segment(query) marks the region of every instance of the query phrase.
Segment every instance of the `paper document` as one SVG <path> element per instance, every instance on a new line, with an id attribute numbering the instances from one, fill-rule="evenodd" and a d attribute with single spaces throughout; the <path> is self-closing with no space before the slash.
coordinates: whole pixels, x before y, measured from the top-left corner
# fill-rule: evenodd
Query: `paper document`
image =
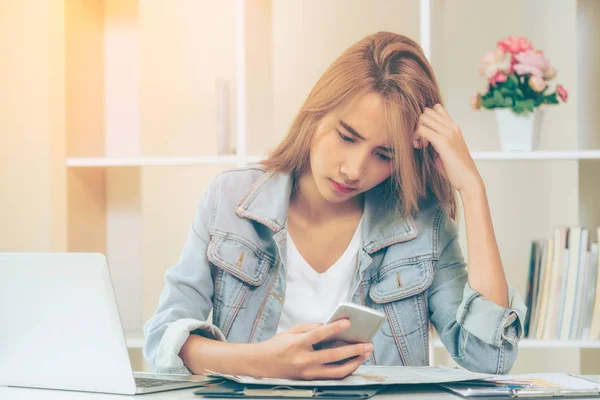
<path id="1" fill-rule="evenodd" d="M 540 387 L 556 389 L 600 389 L 600 383 L 592 381 L 575 376 L 563 373 L 539 373 L 537 374 L 502 375 L 497 376 L 494 380 L 501 382 L 504 380 L 515 382 L 513 381 L 517 381 L 530 383 L 534 387 Z"/>
<path id="2" fill-rule="evenodd" d="M 207 371 L 210 375 L 224 377 L 240 383 L 250 384 L 294 386 L 317 386 L 321 387 L 326 386 L 355 386 L 378 385 L 405 384 L 435 383 L 454 382 L 466 380 L 481 379 L 494 376 L 490 374 L 483 374 L 441 366 L 407 367 L 409 366 L 366 366 L 362 365 L 352 375 L 340 380 L 299 380 L 272 378 L 258 378 L 246 376 L 231 375 L 209 372 Z"/>
<path id="3" fill-rule="evenodd" d="M 600 383 L 594 382 L 581 378 L 562 373 L 541 373 L 539 374 L 499 375 L 493 378 L 483 380 L 476 382 L 447 383 L 441 384 L 441 386 L 464 397 L 484 397 L 493 396 L 520 397 L 524 398 L 533 397 L 567 397 L 576 396 L 580 397 L 591 396 L 600 396 Z M 485 382 L 493 383 L 486 387 Z"/>

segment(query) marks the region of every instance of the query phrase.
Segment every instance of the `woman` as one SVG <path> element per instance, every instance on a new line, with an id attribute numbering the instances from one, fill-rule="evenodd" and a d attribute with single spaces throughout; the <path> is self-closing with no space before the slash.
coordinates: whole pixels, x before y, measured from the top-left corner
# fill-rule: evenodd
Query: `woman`
<path id="1" fill-rule="evenodd" d="M 312 90 L 293 123 L 286 138 L 261 165 L 229 170 L 215 177 L 201 202 L 178 264 L 166 271 L 166 285 L 155 314 L 145 325 L 145 356 L 156 372 L 200 374 L 206 369 L 231 374 L 309 379 L 340 378 L 352 373 L 361 364 L 422 366 L 428 364 L 428 327 L 431 320 L 453 359 L 470 370 L 493 373 L 508 372 L 515 360 L 526 306 L 516 292 L 507 285 L 492 226 L 485 187 L 459 129 L 444 108 L 434 74 L 419 45 L 405 36 L 384 31 L 368 36 L 349 48 L 328 68 Z M 388 321 L 369 344 L 349 344 L 341 347 L 316 350 L 313 345 L 348 327 L 349 321 L 322 324 L 340 302 L 353 301 L 384 312 Z M 453 190 L 458 191 L 464 208 L 468 247 L 468 273 L 458 244 L 456 220 L 457 201 Z M 212 324 L 206 321 L 212 308 Z"/>

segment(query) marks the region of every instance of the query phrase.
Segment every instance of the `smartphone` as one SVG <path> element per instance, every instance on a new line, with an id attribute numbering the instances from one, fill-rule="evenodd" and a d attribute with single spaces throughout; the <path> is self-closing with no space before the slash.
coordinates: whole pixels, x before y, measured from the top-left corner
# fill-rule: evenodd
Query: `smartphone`
<path id="1" fill-rule="evenodd" d="M 371 341 L 374 336 L 386 320 L 386 314 L 367 307 L 352 303 L 341 303 L 327 320 L 327 324 L 342 319 L 347 319 L 351 322 L 351 327 L 326 339 L 326 341 L 319 343 L 319 348 L 330 347 L 337 347 L 337 345 L 326 345 L 326 342 L 330 344 L 340 342 L 347 344 L 358 343 L 367 343 Z"/>

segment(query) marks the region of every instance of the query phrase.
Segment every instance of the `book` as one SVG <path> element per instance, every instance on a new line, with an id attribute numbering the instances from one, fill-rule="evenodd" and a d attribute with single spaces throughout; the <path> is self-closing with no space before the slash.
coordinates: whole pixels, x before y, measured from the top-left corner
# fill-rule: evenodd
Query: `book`
<path id="1" fill-rule="evenodd" d="M 589 252 L 585 247 L 587 246 L 582 246 L 582 251 L 580 254 L 580 260 L 578 265 L 575 294 L 576 294 L 573 306 L 572 313 L 573 317 L 571 323 L 569 338 L 571 340 L 575 340 L 580 339 L 584 309 L 584 301 L 587 297 L 587 285 L 586 280 L 588 279 L 589 269 Z"/>
<path id="2" fill-rule="evenodd" d="M 548 327 L 548 310 L 553 296 L 552 289 L 552 284 L 551 280 L 552 274 L 552 268 L 555 244 L 554 239 L 548 239 L 548 244 L 546 247 L 546 256 L 544 262 L 543 268 L 544 274 L 544 286 L 546 291 L 545 295 L 547 299 L 546 302 L 546 309 L 543 311 L 546 316 L 542 330 L 541 335 L 538 337 L 540 338 L 544 337 L 544 333 Z"/>
<path id="3" fill-rule="evenodd" d="M 552 237 L 544 239 L 536 239 L 531 242 L 528 273 L 526 304 L 528 311 L 524 323 L 525 337 L 548 340 L 575 340 L 600 339 L 600 266 L 599 243 L 590 243 L 590 231 L 583 227 L 562 227 L 554 227 Z M 600 226 L 597 231 L 600 237 Z"/>
<path id="4" fill-rule="evenodd" d="M 573 316 L 572 312 L 574 305 L 576 293 L 576 288 L 578 268 L 580 260 L 581 248 L 583 240 L 582 240 L 584 229 L 581 227 L 576 227 L 570 230 L 571 235 L 569 239 L 570 245 L 570 255 L 566 283 L 564 304 L 562 310 L 562 324 L 560 328 L 560 340 L 569 340 L 571 327 Z"/>
<path id="5" fill-rule="evenodd" d="M 556 294 L 559 298 L 559 305 L 556 311 L 557 313 L 557 317 L 556 324 L 554 328 L 556 334 L 552 337 L 556 339 L 560 338 L 563 321 L 564 311 L 563 313 L 566 297 L 566 289 L 568 281 L 567 281 L 569 270 L 569 265 L 571 249 L 570 246 L 571 234 L 572 230 L 570 227 L 567 237 L 565 250 L 563 254 L 560 278 L 560 291 Z"/>
<path id="6" fill-rule="evenodd" d="M 550 293 L 549 293 L 551 273 L 553 261 L 554 247 L 554 239 L 547 239 L 543 263 L 540 267 L 541 271 L 540 276 L 540 295 L 539 318 L 539 322 L 537 327 L 536 338 L 542 338 L 546 321 L 547 312 Z"/>
<path id="7" fill-rule="evenodd" d="M 592 243 L 590 247 L 590 257 L 589 272 L 587 280 L 587 286 L 583 296 L 585 297 L 583 314 L 584 314 L 582 325 L 582 330 L 580 336 L 583 340 L 590 338 L 590 328 L 592 323 L 595 298 L 596 296 L 598 275 L 598 254 L 599 248 L 598 243 Z"/>
<path id="8" fill-rule="evenodd" d="M 594 305 L 592 314 L 593 316 L 590 329 L 589 338 L 590 340 L 600 339 L 600 254 L 595 258 L 599 259 L 596 262 L 597 266 L 596 281 L 596 285 Z M 597 231 L 599 240 L 600 242 L 600 226 Z"/>
<path id="9" fill-rule="evenodd" d="M 557 326 L 560 316 L 561 298 L 560 294 L 563 278 L 564 260 L 568 253 L 566 252 L 567 238 L 569 231 L 569 227 L 558 227 L 554 229 L 554 238 L 555 242 L 551 276 L 550 293 L 548 302 L 546 322 L 542 338 L 547 340 L 558 338 Z"/>
<path id="10" fill-rule="evenodd" d="M 524 336 L 529 338 L 530 332 L 530 328 L 531 318 L 533 307 L 532 303 L 533 301 L 533 295 L 534 277 L 535 273 L 536 263 L 537 241 L 532 241 L 531 246 L 528 279 L 527 288 L 526 307 L 530 311 L 526 313 L 524 324 Z"/>
<path id="11" fill-rule="evenodd" d="M 548 254 L 547 250 L 548 248 L 548 239 L 539 240 L 538 253 L 536 256 L 536 268 L 538 271 L 538 290 L 536 298 L 536 311 L 534 312 L 535 318 L 534 322 L 535 328 L 532 337 L 538 338 L 542 336 L 546 317 L 546 313 L 543 311 L 547 308 L 548 290 L 545 278 L 547 274 L 544 268 Z"/>

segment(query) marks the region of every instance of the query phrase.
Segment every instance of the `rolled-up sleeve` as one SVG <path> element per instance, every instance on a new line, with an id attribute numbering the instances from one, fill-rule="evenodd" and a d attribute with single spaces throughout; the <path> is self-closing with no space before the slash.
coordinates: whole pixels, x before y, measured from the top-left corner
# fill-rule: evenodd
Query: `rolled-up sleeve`
<path id="1" fill-rule="evenodd" d="M 464 289 L 462 301 L 458 308 L 456 318 L 459 324 L 472 334 L 485 342 L 494 346 L 499 347 L 504 340 L 514 344 L 518 343 L 522 337 L 524 329 L 523 322 L 525 319 L 526 307 L 517 291 L 513 288 L 509 286 L 509 307 L 505 308 L 498 305 L 494 302 L 488 300 L 479 293 L 473 290 L 467 282 Z"/>
<path id="2" fill-rule="evenodd" d="M 512 367 L 518 354 L 518 343 L 523 334 L 523 323 L 525 319 L 526 307 L 517 291 L 509 286 L 509 307 L 505 308 L 487 299 L 469 286 L 467 268 L 458 241 L 458 230 L 455 222 L 440 209 L 435 219 L 434 226 L 434 248 L 437 258 L 434 268 L 434 279 L 428 290 L 429 308 L 430 319 L 448 352 L 459 365 L 473 371 L 496 374 L 507 373 Z"/>
<path id="3" fill-rule="evenodd" d="M 165 275 L 165 286 L 160 296 L 155 314 L 143 325 L 145 340 L 143 349 L 144 357 L 156 373 L 191 374 L 178 354 L 190 334 L 196 334 L 223 341 L 225 337 L 218 328 L 207 320 L 212 309 L 213 283 L 214 270 L 207 257 L 207 247 L 210 240 L 209 231 L 211 211 L 216 206 L 211 194 L 215 192 L 214 186 L 218 183 L 213 181 L 210 188 L 200 201 L 195 218 L 177 264 L 168 269 Z"/>
<path id="4" fill-rule="evenodd" d="M 188 338 L 190 334 L 195 334 L 221 341 L 226 341 L 224 334 L 215 326 L 209 322 L 196 320 L 189 318 L 183 318 L 170 323 L 162 335 L 156 351 L 156 355 L 152 364 L 153 370 L 158 373 L 181 374 L 188 375 L 192 373 L 184 364 L 179 355 L 180 350 Z"/>

